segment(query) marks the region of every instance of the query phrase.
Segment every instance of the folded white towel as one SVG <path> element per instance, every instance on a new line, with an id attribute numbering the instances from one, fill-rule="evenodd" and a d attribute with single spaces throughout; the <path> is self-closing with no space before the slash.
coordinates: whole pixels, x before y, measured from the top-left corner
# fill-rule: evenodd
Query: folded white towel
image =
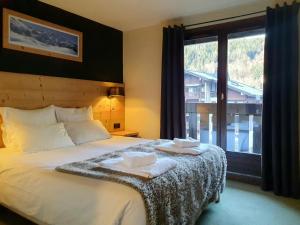
<path id="1" fill-rule="evenodd" d="M 100 163 L 100 167 L 116 171 L 134 175 L 146 178 L 153 178 L 159 176 L 164 173 L 168 171 L 176 166 L 176 161 L 172 159 L 168 158 L 161 158 L 157 159 L 155 163 L 147 166 L 134 168 L 128 168 L 128 167 L 124 165 L 122 156 L 117 158 L 107 159 L 103 161 Z"/>
<path id="2" fill-rule="evenodd" d="M 125 152 L 121 154 L 124 160 L 123 161 L 124 165 L 130 168 L 132 168 L 144 166 L 150 165 L 156 162 L 157 158 L 156 153 L 152 152 L 152 153 L 141 152 L 135 151 L 131 151 L 133 152 Z"/>
<path id="3" fill-rule="evenodd" d="M 194 139 L 190 137 L 189 137 L 185 139 L 174 138 L 174 140 L 173 140 L 176 146 L 184 148 L 195 147 L 199 146 L 200 145 L 200 141 L 196 139 Z"/>
<path id="4" fill-rule="evenodd" d="M 196 147 L 186 148 L 179 147 L 172 141 L 164 143 L 156 146 L 156 149 L 162 151 L 170 152 L 179 154 L 183 154 L 198 155 L 203 153 L 209 150 L 209 149 L 208 145 L 204 144 L 202 144 Z"/>

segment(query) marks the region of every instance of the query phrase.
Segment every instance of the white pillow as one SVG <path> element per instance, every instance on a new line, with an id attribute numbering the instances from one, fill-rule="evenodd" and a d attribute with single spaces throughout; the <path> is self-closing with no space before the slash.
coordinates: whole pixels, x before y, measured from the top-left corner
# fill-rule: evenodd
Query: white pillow
<path id="1" fill-rule="evenodd" d="M 93 115 L 92 108 L 91 106 L 87 107 L 79 108 L 64 108 L 55 106 L 55 110 L 56 116 L 58 122 L 73 122 L 78 121 L 76 122 L 82 121 L 93 120 Z"/>
<path id="2" fill-rule="evenodd" d="M 1 127 L 2 133 L 2 139 L 5 147 L 8 148 L 8 147 L 13 148 L 18 148 L 18 144 L 13 140 L 13 135 L 10 134 L 13 134 L 13 130 L 12 129 L 10 125 L 9 127 L 9 124 L 12 125 L 13 123 L 2 123 Z"/>
<path id="3" fill-rule="evenodd" d="M 74 122 L 67 122 L 65 123 L 65 127 L 69 135 L 75 144 L 80 144 L 93 141 L 106 139 L 111 138 L 110 134 L 99 120 L 90 120 L 88 121 Z"/>
<path id="4" fill-rule="evenodd" d="M 16 123 L 20 124 L 39 125 L 48 125 L 52 124 L 57 123 L 55 115 L 55 109 L 53 106 L 49 106 L 41 109 L 27 110 L 18 109 L 9 107 L 0 107 L 0 112 L 2 117 L 3 123 Z"/>
<path id="5" fill-rule="evenodd" d="M 15 124 L 9 123 L 11 124 L 3 124 L 2 126 L 6 132 L 11 142 L 9 143 L 12 144 L 5 147 L 9 147 L 16 148 L 24 152 L 35 152 L 48 150 L 65 147 L 74 146 L 74 144 L 68 135 L 63 123 L 58 123 L 49 125 L 41 126 L 27 125 Z"/>

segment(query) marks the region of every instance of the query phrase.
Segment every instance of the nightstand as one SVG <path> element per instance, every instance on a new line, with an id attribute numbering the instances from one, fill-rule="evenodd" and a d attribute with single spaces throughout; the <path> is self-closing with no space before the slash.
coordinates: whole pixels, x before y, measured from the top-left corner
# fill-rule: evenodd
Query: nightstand
<path id="1" fill-rule="evenodd" d="M 111 132 L 112 135 L 118 136 L 133 137 L 138 137 L 139 133 L 134 131 L 124 131 L 126 130 L 122 131 Z"/>

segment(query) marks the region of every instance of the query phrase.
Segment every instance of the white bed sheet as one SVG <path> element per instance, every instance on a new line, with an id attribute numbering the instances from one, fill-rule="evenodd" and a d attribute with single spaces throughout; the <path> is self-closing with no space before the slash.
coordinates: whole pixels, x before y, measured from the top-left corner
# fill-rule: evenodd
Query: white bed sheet
<path id="1" fill-rule="evenodd" d="M 43 152 L 29 154 L 19 153 L 9 149 L 0 149 L 0 203 L 30 219 L 40 224 L 63 225 L 146 225 L 146 217 L 143 200 L 139 193 L 133 189 L 124 185 L 106 181 L 62 173 L 55 171 L 55 167 L 68 163 L 87 159 L 134 145 L 149 142 L 149 140 L 144 139 L 121 137 L 114 136 L 110 139 L 88 143 L 82 145 Z"/>

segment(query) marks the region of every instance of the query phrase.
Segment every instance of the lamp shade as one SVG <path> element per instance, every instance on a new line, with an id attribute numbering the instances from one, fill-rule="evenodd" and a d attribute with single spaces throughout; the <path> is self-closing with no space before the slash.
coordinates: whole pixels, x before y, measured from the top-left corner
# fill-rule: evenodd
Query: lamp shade
<path id="1" fill-rule="evenodd" d="M 108 90 L 108 95 L 109 97 L 120 96 L 125 96 L 125 92 L 123 87 L 110 87 Z"/>

